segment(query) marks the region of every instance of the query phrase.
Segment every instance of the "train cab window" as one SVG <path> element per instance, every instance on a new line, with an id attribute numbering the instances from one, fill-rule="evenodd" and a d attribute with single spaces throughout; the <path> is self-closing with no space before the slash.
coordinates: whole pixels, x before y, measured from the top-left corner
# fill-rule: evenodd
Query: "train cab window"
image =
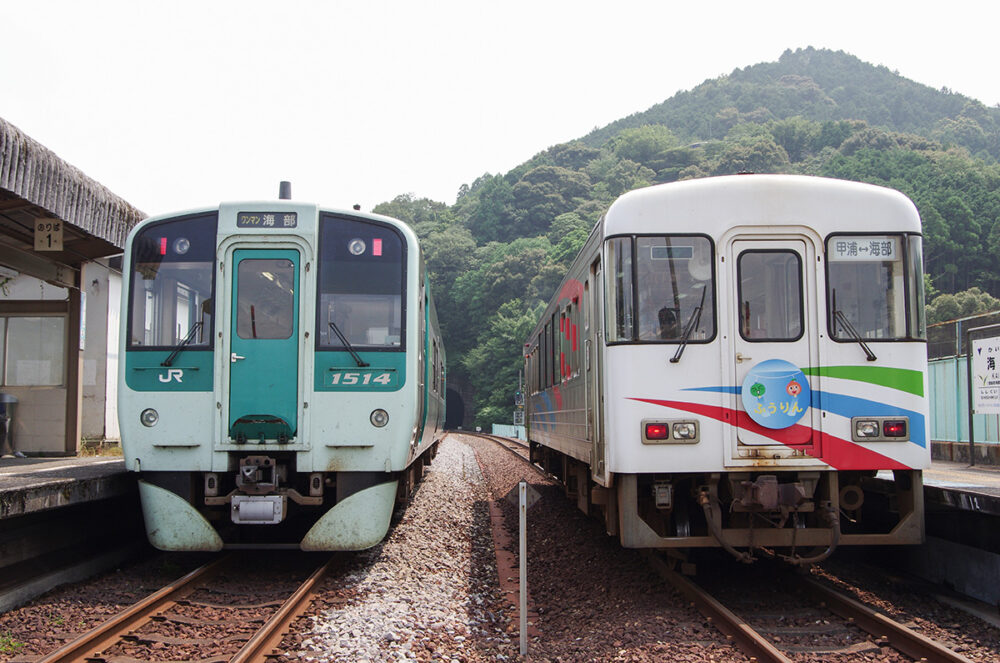
<path id="1" fill-rule="evenodd" d="M 801 337 L 804 327 L 802 299 L 802 265 L 800 256 L 795 251 L 779 250 L 749 250 L 741 253 L 737 262 L 740 310 L 740 333 L 744 339 L 752 341 L 794 341 Z"/>
<path id="2" fill-rule="evenodd" d="M 403 298 L 406 251 L 402 236 L 389 225 L 368 221 L 363 221 L 327 214 L 320 217 L 320 251 L 318 273 L 317 342 L 320 349 L 340 349 L 345 346 L 338 336 L 343 335 L 351 346 L 375 350 L 400 350 L 405 346 L 404 311 Z"/>
<path id="3" fill-rule="evenodd" d="M 208 349 L 212 343 L 212 328 L 214 274 L 217 216 L 215 213 L 153 223 L 140 231 L 133 240 L 131 260 L 129 318 L 128 331 L 130 348 L 160 348 L 173 347 L 186 341 L 186 349 Z"/>
<path id="4" fill-rule="evenodd" d="M 833 235 L 826 239 L 827 277 L 828 323 L 831 336 L 835 341 L 852 342 L 859 338 L 870 341 L 926 338 L 926 321 L 924 315 L 920 237 L 900 234 L 876 235 Z"/>
<path id="5" fill-rule="evenodd" d="M 616 239 L 609 241 L 609 273 L 608 295 L 609 341 L 633 341 L 655 343 L 680 343 L 686 341 L 690 343 L 710 342 L 715 336 L 713 252 L 709 237 L 690 235 L 666 236 L 639 236 L 632 239 Z"/>

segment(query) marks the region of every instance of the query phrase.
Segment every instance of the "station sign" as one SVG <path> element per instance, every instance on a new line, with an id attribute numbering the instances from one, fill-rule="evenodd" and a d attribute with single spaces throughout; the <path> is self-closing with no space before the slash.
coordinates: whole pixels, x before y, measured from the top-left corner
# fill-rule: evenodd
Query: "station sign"
<path id="1" fill-rule="evenodd" d="M 56 218 L 36 218 L 34 224 L 34 250 L 39 252 L 44 251 L 63 251 L 63 221 Z"/>
<path id="2" fill-rule="evenodd" d="M 977 414 L 1000 414 L 1000 364 L 1000 337 L 972 339 L 972 380 L 973 412 Z"/>

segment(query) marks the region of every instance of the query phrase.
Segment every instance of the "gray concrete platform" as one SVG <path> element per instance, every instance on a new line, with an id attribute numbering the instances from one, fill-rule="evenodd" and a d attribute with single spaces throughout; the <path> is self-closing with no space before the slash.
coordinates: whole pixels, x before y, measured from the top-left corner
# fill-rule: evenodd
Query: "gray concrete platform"
<path id="1" fill-rule="evenodd" d="M 81 457 L 77 458 L 10 458 L 0 459 L 0 519 L 23 515 L 54 508 L 110 498 L 136 492 L 135 477 L 126 473 L 123 459 L 103 457 Z"/>
<path id="2" fill-rule="evenodd" d="M 979 465 L 971 466 L 965 462 L 934 460 L 930 470 L 924 471 L 924 484 L 944 489 L 964 490 L 978 494 L 994 496 L 1000 498 L 1000 466 L 994 465 Z"/>

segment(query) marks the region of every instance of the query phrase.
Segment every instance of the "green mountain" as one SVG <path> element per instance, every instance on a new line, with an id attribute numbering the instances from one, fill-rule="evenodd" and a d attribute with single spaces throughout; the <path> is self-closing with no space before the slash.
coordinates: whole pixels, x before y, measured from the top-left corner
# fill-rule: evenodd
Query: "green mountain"
<path id="1" fill-rule="evenodd" d="M 1000 278 L 1000 110 L 946 90 L 934 90 L 841 52 L 810 49 L 785 52 L 778 62 L 758 64 L 709 81 L 576 140 L 548 148 L 505 174 L 485 174 L 460 190 L 454 205 L 403 195 L 374 209 L 409 222 L 423 241 L 449 358 L 449 383 L 472 398 L 465 411 L 474 413 L 476 426 L 510 421 L 523 343 L 594 223 L 617 196 L 634 188 L 684 179 L 741 172 L 799 173 L 863 181 L 899 189 L 916 202 L 924 224 L 925 271 L 929 274 L 929 292 L 941 294 L 929 307 L 929 315 L 947 318 L 999 304 Z M 955 296 L 974 287 L 982 289 L 967 296 Z"/>
<path id="2" fill-rule="evenodd" d="M 940 91 L 904 78 L 882 66 L 873 66 L 845 53 L 808 48 L 785 52 L 777 62 L 756 64 L 704 83 L 689 91 L 683 91 L 643 112 L 634 114 L 594 131 L 582 139 L 586 145 L 601 146 L 622 130 L 651 124 L 667 126 L 684 141 L 724 138 L 734 124 L 742 121 L 758 123 L 800 116 L 819 122 L 843 120 L 862 121 L 869 125 L 914 134 L 965 147 L 972 153 L 985 158 L 1000 159 L 1000 108 L 985 108 L 982 103 L 945 89 Z"/>

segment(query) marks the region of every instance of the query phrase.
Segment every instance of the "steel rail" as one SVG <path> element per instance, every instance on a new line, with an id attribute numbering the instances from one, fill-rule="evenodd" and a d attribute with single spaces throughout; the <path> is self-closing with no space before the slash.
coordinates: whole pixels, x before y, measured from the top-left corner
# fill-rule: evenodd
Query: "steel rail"
<path id="1" fill-rule="evenodd" d="M 287 633 L 289 627 L 310 605 L 316 593 L 316 587 L 334 563 L 333 557 L 313 572 L 270 618 L 230 660 L 230 663 L 264 662 L 270 660 L 274 651 Z"/>
<path id="2" fill-rule="evenodd" d="M 750 658 L 761 663 L 794 663 L 786 656 L 743 620 L 695 584 L 670 568 L 660 556 L 652 552 L 644 551 L 644 555 L 648 562 L 657 573 L 694 604 L 698 611 Z"/>
<path id="3" fill-rule="evenodd" d="M 826 603 L 827 609 L 844 618 L 851 620 L 860 628 L 877 638 L 884 638 L 897 650 L 919 661 L 930 663 L 971 663 L 970 659 L 917 632 L 910 629 L 854 599 L 830 588 L 813 579 L 801 578 L 803 585 L 818 598 Z"/>
<path id="4" fill-rule="evenodd" d="M 193 589 L 192 585 L 197 581 L 202 581 L 217 573 L 223 564 L 229 560 L 231 556 L 224 556 L 198 568 L 129 607 L 88 632 L 69 642 L 42 658 L 36 663 L 83 663 L 87 661 L 102 660 L 100 654 L 109 646 L 118 641 L 123 634 L 148 621 L 158 613 L 170 607 Z"/>

